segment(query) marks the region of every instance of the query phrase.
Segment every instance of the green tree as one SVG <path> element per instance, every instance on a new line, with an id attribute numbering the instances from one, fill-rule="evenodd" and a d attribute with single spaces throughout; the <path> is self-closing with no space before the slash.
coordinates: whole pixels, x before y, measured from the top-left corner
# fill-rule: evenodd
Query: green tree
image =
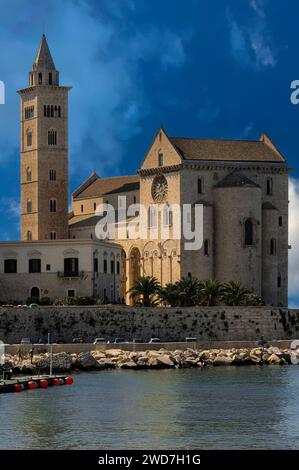
<path id="1" fill-rule="evenodd" d="M 240 282 L 231 281 L 225 284 L 224 284 L 223 288 L 222 299 L 226 305 L 231 306 L 236 306 L 243 305 L 246 303 L 246 299 L 249 293 L 250 293 L 247 289 L 242 286 Z"/>
<path id="2" fill-rule="evenodd" d="M 159 283 L 156 278 L 149 276 L 142 276 L 137 279 L 129 290 L 130 297 L 136 300 L 141 298 L 141 302 L 140 302 L 143 306 L 148 307 L 152 306 L 156 303 L 154 298 L 157 297 L 160 291 L 161 287 Z"/>
<path id="3" fill-rule="evenodd" d="M 178 305 L 179 303 L 179 292 L 177 284 L 168 283 L 166 286 L 161 288 L 159 294 L 159 298 L 162 304 L 167 305 L 169 305 L 173 307 Z"/>
<path id="4" fill-rule="evenodd" d="M 202 305 L 209 306 L 213 306 L 217 305 L 217 304 L 221 298 L 222 292 L 222 285 L 219 281 L 212 279 L 208 279 L 210 280 L 202 281 L 199 295 L 200 293 L 200 302 Z"/>
<path id="5" fill-rule="evenodd" d="M 182 306 L 193 306 L 198 304 L 201 285 L 200 281 L 194 277 L 184 277 L 176 283 L 178 291 L 179 304 Z"/>

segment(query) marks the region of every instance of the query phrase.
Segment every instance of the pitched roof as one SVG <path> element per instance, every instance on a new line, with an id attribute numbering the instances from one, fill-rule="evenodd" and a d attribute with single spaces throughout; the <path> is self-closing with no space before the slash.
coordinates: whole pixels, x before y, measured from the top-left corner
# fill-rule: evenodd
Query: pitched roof
<path id="1" fill-rule="evenodd" d="M 257 141 L 239 140 L 222 140 L 204 139 L 192 138 L 168 137 L 184 160 L 190 160 L 243 161 L 270 162 L 275 162 L 284 163 L 285 159 L 266 135 L 262 134 L 261 139 Z"/>
<path id="2" fill-rule="evenodd" d="M 237 172 L 237 171 L 233 171 L 235 172 L 230 173 L 214 186 L 217 188 L 218 187 L 239 187 L 250 186 L 259 188 L 260 186 L 251 180 L 243 174 Z"/>
<path id="3" fill-rule="evenodd" d="M 47 41 L 45 35 L 43 34 L 41 42 L 33 65 L 33 70 L 43 69 L 50 70 L 56 70 L 55 67 L 53 59 L 51 55 Z"/>
<path id="4" fill-rule="evenodd" d="M 98 177 L 86 185 L 88 183 L 88 179 L 81 187 L 83 189 L 78 188 L 73 194 L 73 198 L 80 198 L 99 197 L 110 194 L 117 193 L 127 192 L 132 191 L 139 190 L 139 175 L 131 175 L 129 176 L 122 176 L 107 178 L 100 178 Z"/>

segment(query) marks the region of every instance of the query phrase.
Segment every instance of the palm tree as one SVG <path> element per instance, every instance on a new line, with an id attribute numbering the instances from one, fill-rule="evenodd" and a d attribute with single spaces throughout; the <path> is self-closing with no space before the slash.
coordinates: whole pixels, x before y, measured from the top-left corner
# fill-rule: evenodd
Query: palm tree
<path id="1" fill-rule="evenodd" d="M 166 286 L 161 288 L 159 294 L 160 301 L 165 305 L 169 305 L 173 307 L 178 305 L 179 303 L 179 292 L 177 284 L 168 283 Z"/>
<path id="2" fill-rule="evenodd" d="M 197 278 L 193 277 L 184 277 L 176 283 L 178 292 L 179 302 L 181 306 L 193 306 L 197 304 L 199 299 L 199 294 L 201 287 L 201 283 Z"/>
<path id="3" fill-rule="evenodd" d="M 249 293 L 250 293 L 247 289 L 242 286 L 240 282 L 231 281 L 225 284 L 224 284 L 223 288 L 222 299 L 226 305 L 233 306 L 237 306 L 242 305 L 246 303 L 246 299 Z"/>
<path id="4" fill-rule="evenodd" d="M 246 296 L 245 301 L 245 305 L 254 306 L 260 306 L 265 305 L 265 303 L 263 299 L 255 293 L 249 292 Z"/>
<path id="5" fill-rule="evenodd" d="M 214 306 L 217 304 L 221 297 L 222 291 L 222 285 L 219 281 L 212 279 L 208 279 L 210 280 L 203 281 L 201 285 L 200 292 L 200 303 L 203 305 L 210 306 Z"/>
<path id="6" fill-rule="evenodd" d="M 148 307 L 154 305 L 154 297 L 158 295 L 160 291 L 161 287 L 159 283 L 156 278 L 149 276 L 142 276 L 135 280 L 133 285 L 128 292 L 131 298 L 142 298 L 141 303 L 143 306 Z"/>

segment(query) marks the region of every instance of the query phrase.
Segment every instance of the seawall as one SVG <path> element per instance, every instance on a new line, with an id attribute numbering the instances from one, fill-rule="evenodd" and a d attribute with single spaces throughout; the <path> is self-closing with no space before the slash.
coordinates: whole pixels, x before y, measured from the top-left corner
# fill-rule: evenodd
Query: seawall
<path id="1" fill-rule="evenodd" d="M 41 338 L 45 339 L 50 331 L 54 341 L 63 341 L 69 344 L 74 337 L 83 337 L 91 339 L 97 337 L 104 337 L 112 341 L 117 337 L 121 337 L 127 340 L 147 341 L 152 337 L 158 337 L 163 341 L 184 341 L 186 337 L 196 337 L 198 342 L 225 341 L 254 341 L 262 335 L 269 340 L 299 338 L 299 310 L 282 308 L 260 307 L 228 307 L 224 306 L 210 307 L 164 308 L 150 308 L 123 306 L 63 306 L 39 307 L 33 310 L 24 308 L 10 307 L 0 307 L 0 340 L 11 344 L 20 342 L 21 338 L 27 337 L 36 342 Z"/>

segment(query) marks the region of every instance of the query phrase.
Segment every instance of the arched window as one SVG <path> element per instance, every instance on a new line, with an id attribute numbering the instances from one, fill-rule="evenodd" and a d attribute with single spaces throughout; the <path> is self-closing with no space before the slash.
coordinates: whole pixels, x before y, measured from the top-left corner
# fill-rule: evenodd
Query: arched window
<path id="1" fill-rule="evenodd" d="M 44 117 L 47 117 L 47 107 L 48 106 L 44 105 Z"/>
<path id="2" fill-rule="evenodd" d="M 58 110 L 57 105 L 55 105 L 54 110 L 54 117 L 58 117 Z"/>
<path id="3" fill-rule="evenodd" d="M 32 203 L 31 199 L 28 199 L 26 205 L 26 207 L 27 213 L 31 213 L 32 211 Z"/>
<path id="4" fill-rule="evenodd" d="M 207 239 L 205 240 L 204 241 L 204 255 L 207 256 L 209 255 L 209 240 Z"/>
<path id="5" fill-rule="evenodd" d="M 31 146 L 32 144 L 32 132 L 29 128 L 27 131 L 27 146 Z"/>
<path id="6" fill-rule="evenodd" d="M 159 153 L 158 156 L 158 164 L 159 166 L 163 166 L 164 159 L 163 157 L 163 153 Z"/>
<path id="7" fill-rule="evenodd" d="M 38 76 L 38 84 L 41 85 L 42 83 L 42 73 L 39 73 Z"/>
<path id="8" fill-rule="evenodd" d="M 57 131 L 55 130 L 49 130 L 48 133 L 48 145 L 57 145 Z"/>
<path id="9" fill-rule="evenodd" d="M 202 178 L 198 178 L 197 183 L 197 190 L 198 194 L 202 194 L 203 192 L 203 180 Z"/>
<path id="10" fill-rule="evenodd" d="M 26 178 L 27 182 L 31 182 L 32 180 L 32 172 L 30 167 L 27 167 L 26 172 Z"/>
<path id="11" fill-rule="evenodd" d="M 48 104 L 47 109 L 47 117 L 50 117 L 50 107 Z"/>
<path id="12" fill-rule="evenodd" d="M 32 240 L 32 232 L 31 231 L 27 231 L 27 240 L 30 241 Z"/>
<path id="13" fill-rule="evenodd" d="M 50 199 L 49 204 L 49 208 L 50 212 L 56 212 L 57 210 L 57 203 L 56 199 Z"/>
<path id="14" fill-rule="evenodd" d="M 172 212 L 170 208 L 167 204 L 165 204 L 163 210 L 163 225 L 166 226 L 171 226 L 172 224 Z"/>
<path id="15" fill-rule="evenodd" d="M 266 194 L 268 195 L 272 195 L 273 191 L 273 183 L 272 178 L 267 178 L 266 183 Z"/>
<path id="16" fill-rule="evenodd" d="M 149 209 L 149 227 L 152 228 L 156 228 L 157 226 L 157 214 L 156 207 L 154 206 L 150 206 Z"/>
<path id="17" fill-rule="evenodd" d="M 52 240 L 56 240 L 57 239 L 57 235 L 56 231 L 51 231 L 50 235 L 50 239 Z"/>
<path id="18" fill-rule="evenodd" d="M 244 226 L 245 236 L 245 245 L 248 246 L 253 245 L 253 223 L 251 219 L 247 219 L 245 222 Z"/>
<path id="19" fill-rule="evenodd" d="M 56 170 L 51 169 L 49 172 L 49 180 L 52 181 L 56 181 Z"/>
<path id="20" fill-rule="evenodd" d="M 49 72 L 49 85 L 52 85 L 52 72 Z"/>
<path id="21" fill-rule="evenodd" d="M 116 271 L 117 269 L 117 273 L 119 276 L 120 272 L 120 261 L 117 261 L 116 269 L 117 267 Z"/>
<path id="22" fill-rule="evenodd" d="M 281 275 L 282 274 L 278 273 L 277 282 L 277 288 L 281 288 Z"/>
<path id="23" fill-rule="evenodd" d="M 51 117 L 54 117 L 54 108 L 52 104 L 51 107 Z"/>
<path id="24" fill-rule="evenodd" d="M 39 298 L 40 296 L 40 291 L 38 287 L 32 287 L 31 292 L 31 297 L 34 298 Z"/>
<path id="25" fill-rule="evenodd" d="M 61 115 L 61 106 L 58 106 L 58 116 L 60 119 Z"/>
<path id="26" fill-rule="evenodd" d="M 274 238 L 273 237 L 270 241 L 270 255 L 271 255 L 275 256 L 276 254 L 276 239 Z"/>

